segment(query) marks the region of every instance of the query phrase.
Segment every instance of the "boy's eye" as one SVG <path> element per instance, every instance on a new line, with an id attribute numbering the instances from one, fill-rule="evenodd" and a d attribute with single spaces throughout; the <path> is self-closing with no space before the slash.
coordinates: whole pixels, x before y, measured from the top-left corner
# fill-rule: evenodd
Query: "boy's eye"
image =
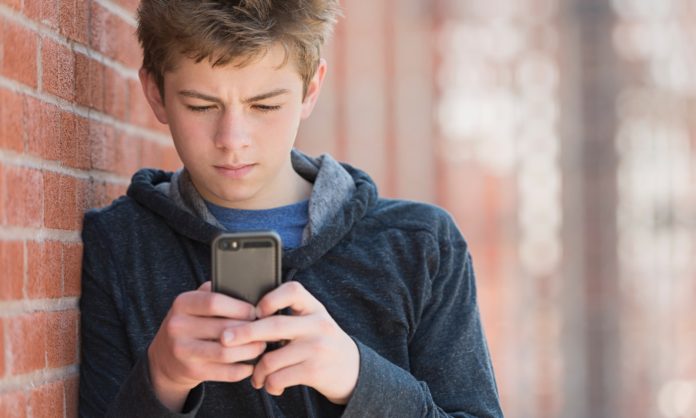
<path id="1" fill-rule="evenodd" d="M 192 111 L 197 112 L 205 112 L 209 110 L 214 108 L 214 106 L 195 106 L 187 105 L 187 108 Z"/>
<path id="2" fill-rule="evenodd" d="M 255 104 L 257 105 L 253 105 L 253 108 L 262 112 L 266 112 L 278 110 L 282 107 L 279 105 L 267 105 Z"/>

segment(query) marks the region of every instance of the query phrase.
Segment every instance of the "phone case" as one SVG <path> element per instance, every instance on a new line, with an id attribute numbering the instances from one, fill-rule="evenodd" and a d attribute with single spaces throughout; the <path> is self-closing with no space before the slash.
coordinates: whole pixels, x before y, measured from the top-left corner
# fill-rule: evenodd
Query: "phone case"
<path id="1" fill-rule="evenodd" d="M 215 238 L 211 245 L 212 249 L 212 285 L 213 291 L 220 292 L 256 305 L 261 298 L 269 291 L 280 285 L 281 281 L 281 252 L 282 244 L 279 235 L 271 230 L 261 232 L 235 233 L 224 233 Z"/>

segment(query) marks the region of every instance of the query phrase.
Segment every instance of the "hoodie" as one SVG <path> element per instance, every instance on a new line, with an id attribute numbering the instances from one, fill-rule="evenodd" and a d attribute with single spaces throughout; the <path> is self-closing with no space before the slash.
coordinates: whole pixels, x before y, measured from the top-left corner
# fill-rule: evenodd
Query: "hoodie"
<path id="1" fill-rule="evenodd" d="M 185 170 L 173 173 L 143 168 L 134 175 L 127 194 L 104 208 L 87 211 L 82 234 L 84 245 L 81 315 L 80 417 L 366 417 L 502 417 L 493 371 L 479 315 L 473 266 L 466 242 L 448 214 L 438 207 L 420 203 L 378 198 L 376 186 L 366 173 L 324 155 L 316 160 L 293 150 L 293 169 L 314 185 L 309 204 L 309 221 L 300 247 L 284 251 L 282 259 L 284 280 L 297 280 L 324 305 L 331 316 L 356 343 L 360 356 L 358 381 L 348 405 L 337 406 L 309 387 L 288 388 L 279 398 L 254 389 L 248 379 L 235 383 L 203 382 L 190 392 L 182 413 L 171 412 L 157 400 L 149 378 L 147 349 L 176 296 L 195 289 L 211 277 L 210 242 L 223 231 L 193 186 Z"/>

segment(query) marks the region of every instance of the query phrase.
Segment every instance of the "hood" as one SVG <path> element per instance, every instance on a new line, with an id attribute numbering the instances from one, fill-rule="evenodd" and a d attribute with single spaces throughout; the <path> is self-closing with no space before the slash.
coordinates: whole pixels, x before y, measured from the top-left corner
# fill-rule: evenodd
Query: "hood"
<path id="1" fill-rule="evenodd" d="M 303 244 L 295 249 L 284 251 L 283 266 L 289 269 L 305 269 L 336 245 L 368 212 L 377 203 L 377 187 L 367 174 L 346 164 L 339 163 L 327 154 L 314 159 L 293 149 L 291 156 L 292 164 L 296 172 L 314 185 L 309 203 L 309 221 L 303 235 Z M 174 231 L 191 239 L 209 245 L 216 236 L 225 230 L 209 212 L 202 198 L 193 185 L 187 171 L 183 169 L 173 173 L 152 169 L 142 169 L 135 173 L 127 192 L 128 196 L 147 209 L 161 217 Z"/>

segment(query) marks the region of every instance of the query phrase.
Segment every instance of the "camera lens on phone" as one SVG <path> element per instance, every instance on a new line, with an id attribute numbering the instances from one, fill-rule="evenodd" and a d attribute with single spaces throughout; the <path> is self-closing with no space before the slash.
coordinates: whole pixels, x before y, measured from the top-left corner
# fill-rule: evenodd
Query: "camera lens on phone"
<path id="1" fill-rule="evenodd" d="M 240 249 L 240 242 L 236 240 L 232 240 L 224 239 L 219 242 L 218 246 L 221 250 L 226 251 L 236 251 Z"/>

